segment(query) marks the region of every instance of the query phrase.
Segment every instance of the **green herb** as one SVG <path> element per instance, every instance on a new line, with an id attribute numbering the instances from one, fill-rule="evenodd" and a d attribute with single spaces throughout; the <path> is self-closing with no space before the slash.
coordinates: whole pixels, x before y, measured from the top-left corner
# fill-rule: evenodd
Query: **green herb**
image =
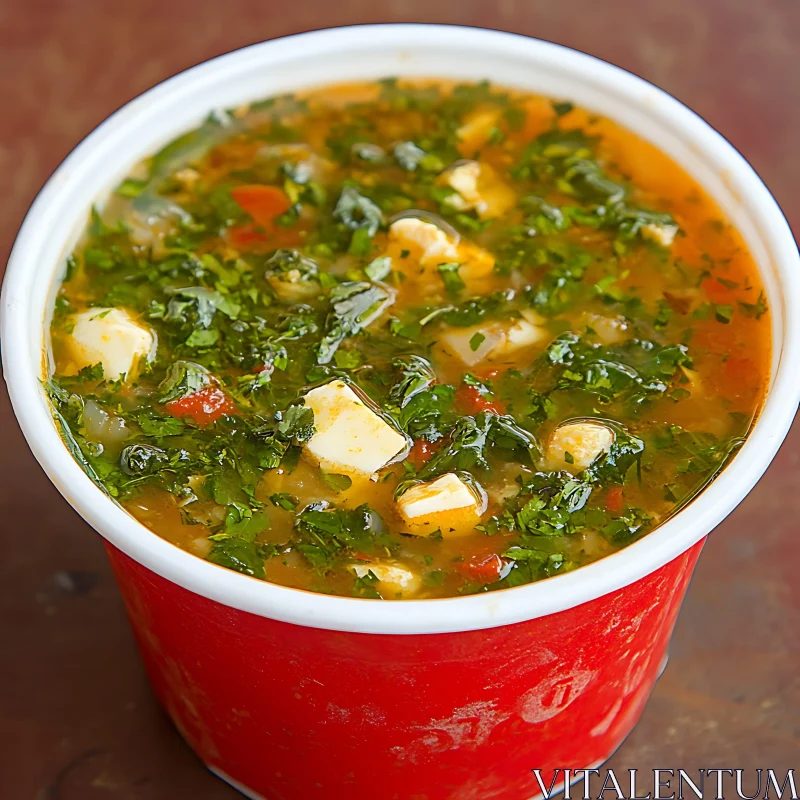
<path id="1" fill-rule="evenodd" d="M 733 316 L 733 307 L 730 305 L 715 305 L 715 317 L 717 321 L 726 324 L 730 323 Z"/>
<path id="2" fill-rule="evenodd" d="M 213 542 L 207 560 L 220 566 L 260 579 L 265 577 L 264 563 L 266 555 L 260 546 L 251 541 L 247 541 L 237 537 L 229 537 Z"/>
<path id="3" fill-rule="evenodd" d="M 366 282 L 347 282 L 338 285 L 331 292 L 330 296 L 332 307 L 326 322 L 325 334 L 317 349 L 317 361 L 320 365 L 329 363 L 343 340 L 358 333 L 380 315 L 391 301 L 389 293 L 381 287 Z"/>
<path id="4" fill-rule="evenodd" d="M 455 387 L 447 385 L 435 385 L 413 394 L 397 414 L 396 419 L 401 429 L 409 434 L 413 439 L 422 438 L 432 442 L 442 439 L 451 429 L 456 418 L 452 410 L 455 392 Z"/>
<path id="5" fill-rule="evenodd" d="M 152 475 L 160 471 L 169 464 L 169 456 L 165 451 L 152 445 L 142 443 L 131 445 L 123 449 L 120 455 L 120 465 L 122 472 L 129 476 L 138 477 L 145 475 Z"/>
<path id="6" fill-rule="evenodd" d="M 759 320 L 768 310 L 765 296 L 762 290 L 761 291 L 755 303 L 739 302 L 739 307 L 744 314 Z"/>
<path id="7" fill-rule="evenodd" d="M 539 473 L 523 483 L 514 503 L 518 509 L 515 513 L 516 529 L 529 535 L 546 537 L 572 535 L 584 528 L 584 516 L 576 514 L 584 509 L 592 492 L 591 485 L 566 473 Z"/>
<path id="8" fill-rule="evenodd" d="M 185 341 L 186 346 L 190 348 L 206 348 L 215 345 L 220 338 L 220 334 L 218 330 L 209 330 L 195 329 Z"/>
<path id="9" fill-rule="evenodd" d="M 420 470 L 413 479 L 400 482 L 395 495 L 400 496 L 415 482 L 431 480 L 448 472 L 464 473 L 468 475 L 467 481 L 471 480 L 470 471 L 488 469 L 487 455 L 491 447 L 509 450 L 521 449 L 534 462 L 540 458 L 541 450 L 538 442 L 533 435 L 519 426 L 511 416 L 481 412 L 474 417 L 466 416 L 458 418 L 448 435 L 448 440 Z"/>
<path id="10" fill-rule="evenodd" d="M 198 325 L 203 328 L 209 328 L 217 311 L 232 319 L 236 319 L 240 311 L 240 306 L 230 298 L 216 291 L 203 287 L 196 286 L 177 289 L 167 289 L 166 294 L 171 295 L 164 318 L 165 322 L 186 322 L 189 314 L 193 315 Z"/>
<path id="11" fill-rule="evenodd" d="M 428 388 L 436 379 L 436 373 L 430 362 L 421 356 L 413 355 L 395 357 L 392 361 L 392 367 L 398 377 L 396 381 L 392 386 L 389 393 L 389 400 L 397 409 L 403 409 L 414 397 Z"/>
<path id="12" fill-rule="evenodd" d="M 547 270 L 537 286 L 527 292 L 527 296 L 531 306 L 541 313 L 552 315 L 561 313 L 568 308 L 576 299 L 581 287 L 586 270 L 592 259 L 588 253 L 576 253 L 568 260 Z"/>
<path id="13" fill-rule="evenodd" d="M 459 306 L 455 308 L 446 308 L 440 312 L 442 317 L 447 324 L 463 327 L 472 326 L 486 319 L 497 316 L 503 312 L 514 295 L 506 291 L 498 291 L 487 295 L 470 298 Z"/>
<path id="14" fill-rule="evenodd" d="M 317 262 L 294 249 L 277 249 L 267 262 L 267 275 L 281 280 L 294 282 L 298 280 L 309 281 L 319 281 L 319 267 Z"/>
<path id="15" fill-rule="evenodd" d="M 685 345 L 672 345 L 664 347 L 644 340 L 633 340 L 619 345 L 606 347 L 586 343 L 580 335 L 571 332 L 560 335 L 548 347 L 543 358 L 551 364 L 563 366 L 554 388 L 559 390 L 580 389 L 594 393 L 606 402 L 619 397 L 628 397 L 633 403 L 640 403 L 649 396 L 666 393 L 680 368 L 693 366 Z"/>
<path id="16" fill-rule="evenodd" d="M 365 229 L 370 237 L 374 236 L 383 221 L 383 216 L 379 207 L 369 199 L 361 194 L 352 186 L 347 185 L 343 188 L 333 213 L 334 217 L 340 221 L 348 228 L 353 231 L 360 229 Z"/>
<path id="17" fill-rule="evenodd" d="M 437 266 L 437 270 L 441 276 L 448 294 L 452 296 L 456 296 L 467 286 L 459 274 L 460 265 L 456 263 L 442 263 Z"/>
<path id="18" fill-rule="evenodd" d="M 392 267 L 391 258 L 386 256 L 376 258 L 365 267 L 365 272 L 368 278 L 372 281 L 380 281 L 384 280 L 390 275 Z"/>
<path id="19" fill-rule="evenodd" d="M 327 486 L 337 493 L 345 491 L 352 486 L 352 480 L 349 476 L 333 473 L 329 473 L 322 471 L 320 475 Z"/>
<path id="20" fill-rule="evenodd" d="M 664 330 L 672 317 L 673 311 L 668 302 L 663 299 L 659 301 L 658 311 L 654 319 L 653 325 L 656 330 Z"/>
<path id="21" fill-rule="evenodd" d="M 357 552 L 370 554 L 392 545 L 387 535 L 384 523 L 380 516 L 366 504 L 350 510 L 333 507 L 322 501 L 308 506 L 296 517 L 295 529 L 297 533 L 295 547 L 309 562 L 322 573 L 329 572 L 338 558 Z"/>
<path id="22" fill-rule="evenodd" d="M 469 343 L 470 349 L 474 352 L 478 350 L 485 340 L 486 339 L 485 335 L 479 332 L 477 332 L 470 338 Z"/>
<path id="23" fill-rule="evenodd" d="M 380 582 L 377 576 L 369 569 L 366 574 L 362 576 L 357 576 L 353 585 L 353 595 L 367 598 L 378 599 L 382 598 L 376 587 Z"/>
<path id="24" fill-rule="evenodd" d="M 127 178 L 116 188 L 115 192 L 120 195 L 131 198 L 136 197 L 144 190 L 147 184 L 147 181 Z"/>
<path id="25" fill-rule="evenodd" d="M 136 413 L 136 422 L 144 435 L 158 439 L 169 436 L 176 436 L 184 433 L 186 426 L 181 420 L 173 417 L 160 415 L 153 411 Z"/>
<path id="26" fill-rule="evenodd" d="M 269 496 L 270 501 L 276 506 L 288 511 L 292 511 L 298 506 L 298 499 L 287 493 L 277 493 Z"/>
<path id="27" fill-rule="evenodd" d="M 415 171 L 425 156 L 425 151 L 420 148 L 412 142 L 402 142 L 395 145 L 393 152 L 394 156 L 399 165 L 408 171 Z"/>
<path id="28" fill-rule="evenodd" d="M 104 371 L 102 363 L 98 363 L 93 365 L 87 366 L 80 369 L 77 376 L 79 380 L 90 382 L 98 382 L 104 379 Z"/>
<path id="29" fill-rule="evenodd" d="M 210 384 L 212 379 L 208 370 L 200 364 L 188 361 L 178 360 L 173 363 L 166 377 L 159 386 L 160 396 L 159 400 L 163 403 L 192 394 Z"/>
<path id="30" fill-rule="evenodd" d="M 245 539 L 252 539 L 260 533 L 269 528 L 269 519 L 265 511 L 235 502 L 228 505 L 224 524 L 225 531 L 230 534 Z"/>
<path id="31" fill-rule="evenodd" d="M 608 451 L 600 454 L 582 474 L 582 479 L 588 482 L 606 484 L 611 483 L 622 484 L 625 480 L 627 474 L 634 465 L 639 470 L 645 447 L 643 440 L 629 433 L 620 425 L 607 422 L 603 423 L 613 428 L 614 432 L 614 439 Z"/>
<path id="32" fill-rule="evenodd" d="M 608 540 L 618 544 L 629 543 L 646 531 L 651 521 L 650 516 L 640 509 L 629 508 L 623 515 L 611 521 L 600 529 L 601 535 Z"/>

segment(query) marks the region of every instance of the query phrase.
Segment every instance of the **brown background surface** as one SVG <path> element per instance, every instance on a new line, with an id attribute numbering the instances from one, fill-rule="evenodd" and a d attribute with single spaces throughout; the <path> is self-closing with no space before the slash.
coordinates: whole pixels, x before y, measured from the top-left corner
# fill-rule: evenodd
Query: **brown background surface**
<path id="1" fill-rule="evenodd" d="M 3 179 L 0 260 L 3 264 L 26 209 L 49 174 L 75 144 L 117 107 L 162 79 L 197 62 L 252 42 L 313 28 L 372 21 L 451 22 L 512 30 L 576 47 L 636 72 L 680 98 L 726 135 L 753 164 L 776 195 L 796 233 L 800 230 L 800 3 L 795 0 L 493 0 L 280 1 L 123 0 L 0 0 L 0 175 Z M 4 393 L 1 397 L 0 508 L 3 544 L 0 554 L 0 800 L 162 800 L 180 798 L 231 800 L 239 795 L 204 771 L 161 712 L 150 693 L 99 540 L 49 484 L 24 445 Z M 669 665 L 637 728 L 610 763 L 616 770 L 666 768 L 800 768 L 800 425 L 796 425 L 770 470 L 740 508 L 711 536 L 677 627 Z"/>

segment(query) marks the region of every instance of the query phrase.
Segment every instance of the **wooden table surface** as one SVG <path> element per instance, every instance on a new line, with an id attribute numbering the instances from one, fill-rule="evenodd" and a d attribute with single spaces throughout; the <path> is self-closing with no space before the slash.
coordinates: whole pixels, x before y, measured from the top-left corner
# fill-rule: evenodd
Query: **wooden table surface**
<path id="1" fill-rule="evenodd" d="M 99 0 L 0 0 L 0 173 L 3 177 L 0 256 L 6 256 L 26 209 L 49 174 L 75 144 L 117 107 L 162 79 L 209 57 L 257 41 L 312 28 L 375 21 L 449 22 L 511 30 L 576 47 L 627 68 L 671 92 L 702 115 L 744 153 L 772 190 L 796 231 L 800 231 L 800 2 L 793 0 L 406 0 L 272 1 L 138 0 L 134 3 Z M 1 398 L 0 517 L 4 523 L 0 564 L 0 793 L 2 800 L 173 800 L 233 800 L 239 795 L 206 772 L 178 736 L 151 696 L 99 539 L 55 491 L 32 458 L 18 430 L 4 392 Z M 796 424 L 771 469 L 744 503 L 710 538 L 677 626 L 669 664 L 639 725 L 610 762 L 616 770 L 666 768 L 799 768 L 800 737 L 800 424 Z"/>

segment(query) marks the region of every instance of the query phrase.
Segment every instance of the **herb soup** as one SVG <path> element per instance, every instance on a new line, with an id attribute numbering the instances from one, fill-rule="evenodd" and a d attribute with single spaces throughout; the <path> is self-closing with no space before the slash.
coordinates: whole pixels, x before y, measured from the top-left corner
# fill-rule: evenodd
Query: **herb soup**
<path id="1" fill-rule="evenodd" d="M 92 221 L 68 263 L 51 325 L 53 370 L 47 388 L 66 443 L 92 479 L 152 531 L 199 557 L 259 579 L 320 592 L 379 599 L 442 597 L 501 589 L 553 577 L 609 555 L 652 531 L 711 482 L 746 437 L 764 396 L 770 357 L 770 319 L 757 270 L 740 237 L 700 187 L 662 153 L 613 123 L 565 103 L 480 84 L 386 80 L 283 96 L 216 114 L 135 168 Z"/>

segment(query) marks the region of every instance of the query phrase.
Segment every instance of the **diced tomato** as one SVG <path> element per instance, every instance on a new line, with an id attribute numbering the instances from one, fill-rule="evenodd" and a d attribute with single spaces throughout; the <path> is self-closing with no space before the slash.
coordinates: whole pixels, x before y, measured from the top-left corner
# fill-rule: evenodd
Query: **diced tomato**
<path id="1" fill-rule="evenodd" d="M 484 394 L 476 387 L 465 384 L 462 384 L 456 392 L 456 403 L 468 413 L 473 414 L 483 411 L 488 411 L 500 415 L 505 413 L 505 407 L 503 403 Z"/>
<path id="2" fill-rule="evenodd" d="M 624 508 L 623 488 L 620 486 L 614 486 L 609 489 L 606 498 L 606 510 L 611 513 L 621 513 Z"/>
<path id="3" fill-rule="evenodd" d="M 502 369 L 495 367 L 491 367 L 477 373 L 477 377 L 482 381 L 487 381 L 492 380 L 502 373 Z"/>
<path id="4" fill-rule="evenodd" d="M 416 439 L 409 453 L 408 458 L 416 469 L 418 470 L 431 459 L 436 449 L 434 444 L 424 439 Z"/>
<path id="5" fill-rule="evenodd" d="M 270 225 L 275 217 L 287 211 L 291 205 L 290 199 L 281 188 L 274 186 L 257 184 L 236 187 L 231 190 L 231 196 L 238 205 L 251 216 L 256 223 L 263 226 Z"/>
<path id="6" fill-rule="evenodd" d="M 198 425 L 207 425 L 217 420 L 224 414 L 231 414 L 235 412 L 235 406 L 228 396 L 219 388 L 215 386 L 206 386 L 193 393 L 166 403 L 166 409 L 169 414 L 177 418 L 188 417 L 195 421 Z"/>
<path id="7" fill-rule="evenodd" d="M 732 290 L 724 285 L 715 278 L 707 278 L 702 281 L 701 287 L 708 298 L 712 303 L 723 305 L 731 304 L 735 298 Z"/>
<path id="8" fill-rule="evenodd" d="M 495 554 L 480 556 L 474 556 L 467 560 L 456 565 L 456 570 L 470 580 L 479 583 L 492 583 L 498 581 L 502 571 L 507 562 L 500 556 Z"/>
<path id="9" fill-rule="evenodd" d="M 254 244 L 258 244 L 268 241 L 267 235 L 256 230 L 256 226 L 252 224 L 245 225 L 228 228 L 227 235 L 230 242 L 237 250 L 246 250 Z"/>

